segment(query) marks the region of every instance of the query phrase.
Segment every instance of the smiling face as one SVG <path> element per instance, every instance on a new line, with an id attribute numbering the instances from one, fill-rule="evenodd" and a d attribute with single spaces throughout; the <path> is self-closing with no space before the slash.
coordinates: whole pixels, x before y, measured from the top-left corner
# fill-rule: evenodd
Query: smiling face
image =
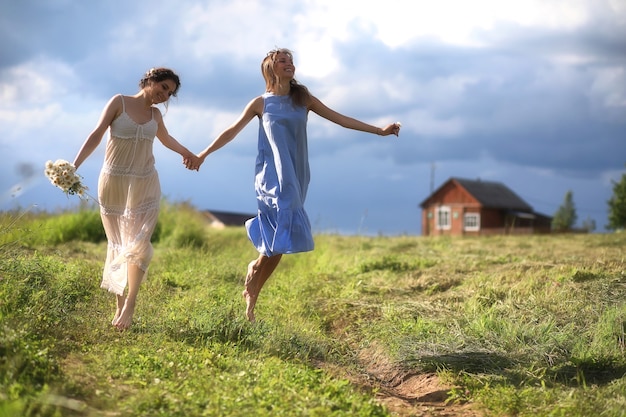
<path id="1" fill-rule="evenodd" d="M 170 69 L 166 68 L 152 68 L 146 72 L 139 83 L 139 87 L 144 90 L 147 97 L 149 97 L 153 104 L 157 104 L 167 102 L 171 96 L 176 96 L 177 92 L 180 87 L 180 77 Z"/>
<path id="2" fill-rule="evenodd" d="M 166 79 L 158 82 L 152 80 L 149 85 L 150 86 L 149 91 L 153 104 L 157 104 L 165 102 L 173 95 L 177 88 L 176 83 L 170 79 Z"/>
<path id="3" fill-rule="evenodd" d="M 287 53 L 283 52 L 278 52 L 275 57 L 274 62 L 273 69 L 276 76 L 280 79 L 292 79 L 295 74 L 295 67 L 293 63 L 293 59 L 291 55 Z"/>
<path id="4" fill-rule="evenodd" d="M 266 91 L 275 91 L 276 86 L 280 85 L 284 81 L 290 82 L 294 79 L 295 71 L 295 67 L 293 63 L 293 57 L 291 51 L 285 48 L 281 48 L 269 52 L 263 60 L 261 64 L 261 70 L 266 83 Z"/>

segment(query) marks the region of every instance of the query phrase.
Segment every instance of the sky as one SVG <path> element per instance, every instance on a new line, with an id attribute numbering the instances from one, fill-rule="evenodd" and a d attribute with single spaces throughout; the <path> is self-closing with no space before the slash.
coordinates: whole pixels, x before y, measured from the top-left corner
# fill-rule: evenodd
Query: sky
<path id="1" fill-rule="evenodd" d="M 605 232 L 613 186 L 626 172 L 626 2 L 622 0 L 411 0 L 303 0 L 133 0 L 24 0 L 0 2 L 0 151 L 8 163 L 0 165 L 0 210 L 56 212 L 76 208 L 80 201 L 52 186 L 42 173 L 46 160 L 64 159 L 71 162 L 96 123 L 106 102 L 116 94 L 135 95 L 141 77 L 150 67 L 168 66 L 180 74 L 182 85 L 177 97 L 161 108 L 170 134 L 192 151 L 199 152 L 236 119 L 247 103 L 265 91 L 259 64 L 269 50 L 283 46 L 293 50 L 297 79 L 326 105 L 341 113 L 378 126 L 401 121 L 401 136 L 382 137 L 342 128 L 310 112 L 308 129 L 311 182 L 305 206 L 315 232 L 378 235 L 420 235 L 421 202 L 451 177 L 503 182 L 542 215 L 553 215 L 571 190 L 579 224 L 593 219 L 597 232 Z M 199 172 L 185 170 L 180 157 L 155 140 L 154 151 L 164 197 L 173 202 L 187 202 L 199 209 L 255 213 L 254 176 L 258 124 L 254 119 L 233 141 L 206 159 Z M 95 197 L 107 137 L 78 171 Z"/>

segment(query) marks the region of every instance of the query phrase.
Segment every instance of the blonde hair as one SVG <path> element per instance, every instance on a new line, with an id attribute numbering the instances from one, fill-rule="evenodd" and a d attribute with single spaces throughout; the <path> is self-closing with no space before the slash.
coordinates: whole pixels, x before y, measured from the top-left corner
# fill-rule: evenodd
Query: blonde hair
<path id="1" fill-rule="evenodd" d="M 266 91 L 275 91 L 278 82 L 278 78 L 274 72 L 273 68 L 276 60 L 277 55 L 281 53 L 286 55 L 293 60 L 293 54 L 289 49 L 283 48 L 277 48 L 268 52 L 261 64 L 261 71 L 266 83 Z M 310 99 L 311 95 L 306 86 L 302 85 L 294 78 L 290 82 L 290 89 L 289 93 L 295 105 L 299 106 L 306 107 Z"/>

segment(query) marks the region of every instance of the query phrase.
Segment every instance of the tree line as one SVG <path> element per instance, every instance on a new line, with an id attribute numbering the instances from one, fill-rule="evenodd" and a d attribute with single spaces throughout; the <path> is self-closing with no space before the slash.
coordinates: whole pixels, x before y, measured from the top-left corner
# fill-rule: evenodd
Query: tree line
<path id="1" fill-rule="evenodd" d="M 622 230 L 626 229 L 626 173 L 621 176 L 621 181 L 612 181 L 613 185 L 613 193 L 611 197 L 607 202 L 609 209 L 608 224 L 604 226 L 608 230 Z M 565 193 L 564 201 L 554 214 L 551 224 L 553 231 L 564 232 L 573 230 L 577 220 L 577 215 L 575 205 L 573 199 L 573 192 L 570 190 Z M 581 230 L 590 232 L 596 229 L 595 221 L 589 217 L 582 222 Z"/>

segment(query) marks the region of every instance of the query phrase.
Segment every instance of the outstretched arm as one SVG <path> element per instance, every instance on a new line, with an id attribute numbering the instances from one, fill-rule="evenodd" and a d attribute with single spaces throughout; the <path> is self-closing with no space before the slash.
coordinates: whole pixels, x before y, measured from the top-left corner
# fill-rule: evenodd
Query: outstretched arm
<path id="1" fill-rule="evenodd" d="M 188 149 L 180 143 L 173 137 L 169 133 L 163 121 L 160 111 L 157 111 L 157 123 L 158 121 L 157 137 L 164 146 L 182 156 L 184 165 L 189 169 L 194 170 L 198 170 L 200 165 L 198 158 Z"/>
<path id="2" fill-rule="evenodd" d="M 343 127 L 384 136 L 392 134 L 398 136 L 400 129 L 400 123 L 393 123 L 382 128 L 371 125 L 350 117 L 346 116 L 331 109 L 324 104 L 318 99 L 312 95 L 308 108 L 320 116 Z"/>
<path id="3" fill-rule="evenodd" d="M 227 128 L 206 148 L 197 155 L 200 159 L 200 163 L 202 163 L 208 155 L 219 149 L 235 138 L 240 131 L 256 116 L 260 117 L 263 111 L 263 98 L 259 96 L 249 102 L 237 120 L 232 125 Z"/>
<path id="4" fill-rule="evenodd" d="M 106 131 L 115 118 L 121 113 L 121 100 L 120 96 L 113 96 L 105 106 L 95 128 L 89 135 L 74 159 L 73 165 L 77 168 L 90 156 L 100 143 Z"/>

